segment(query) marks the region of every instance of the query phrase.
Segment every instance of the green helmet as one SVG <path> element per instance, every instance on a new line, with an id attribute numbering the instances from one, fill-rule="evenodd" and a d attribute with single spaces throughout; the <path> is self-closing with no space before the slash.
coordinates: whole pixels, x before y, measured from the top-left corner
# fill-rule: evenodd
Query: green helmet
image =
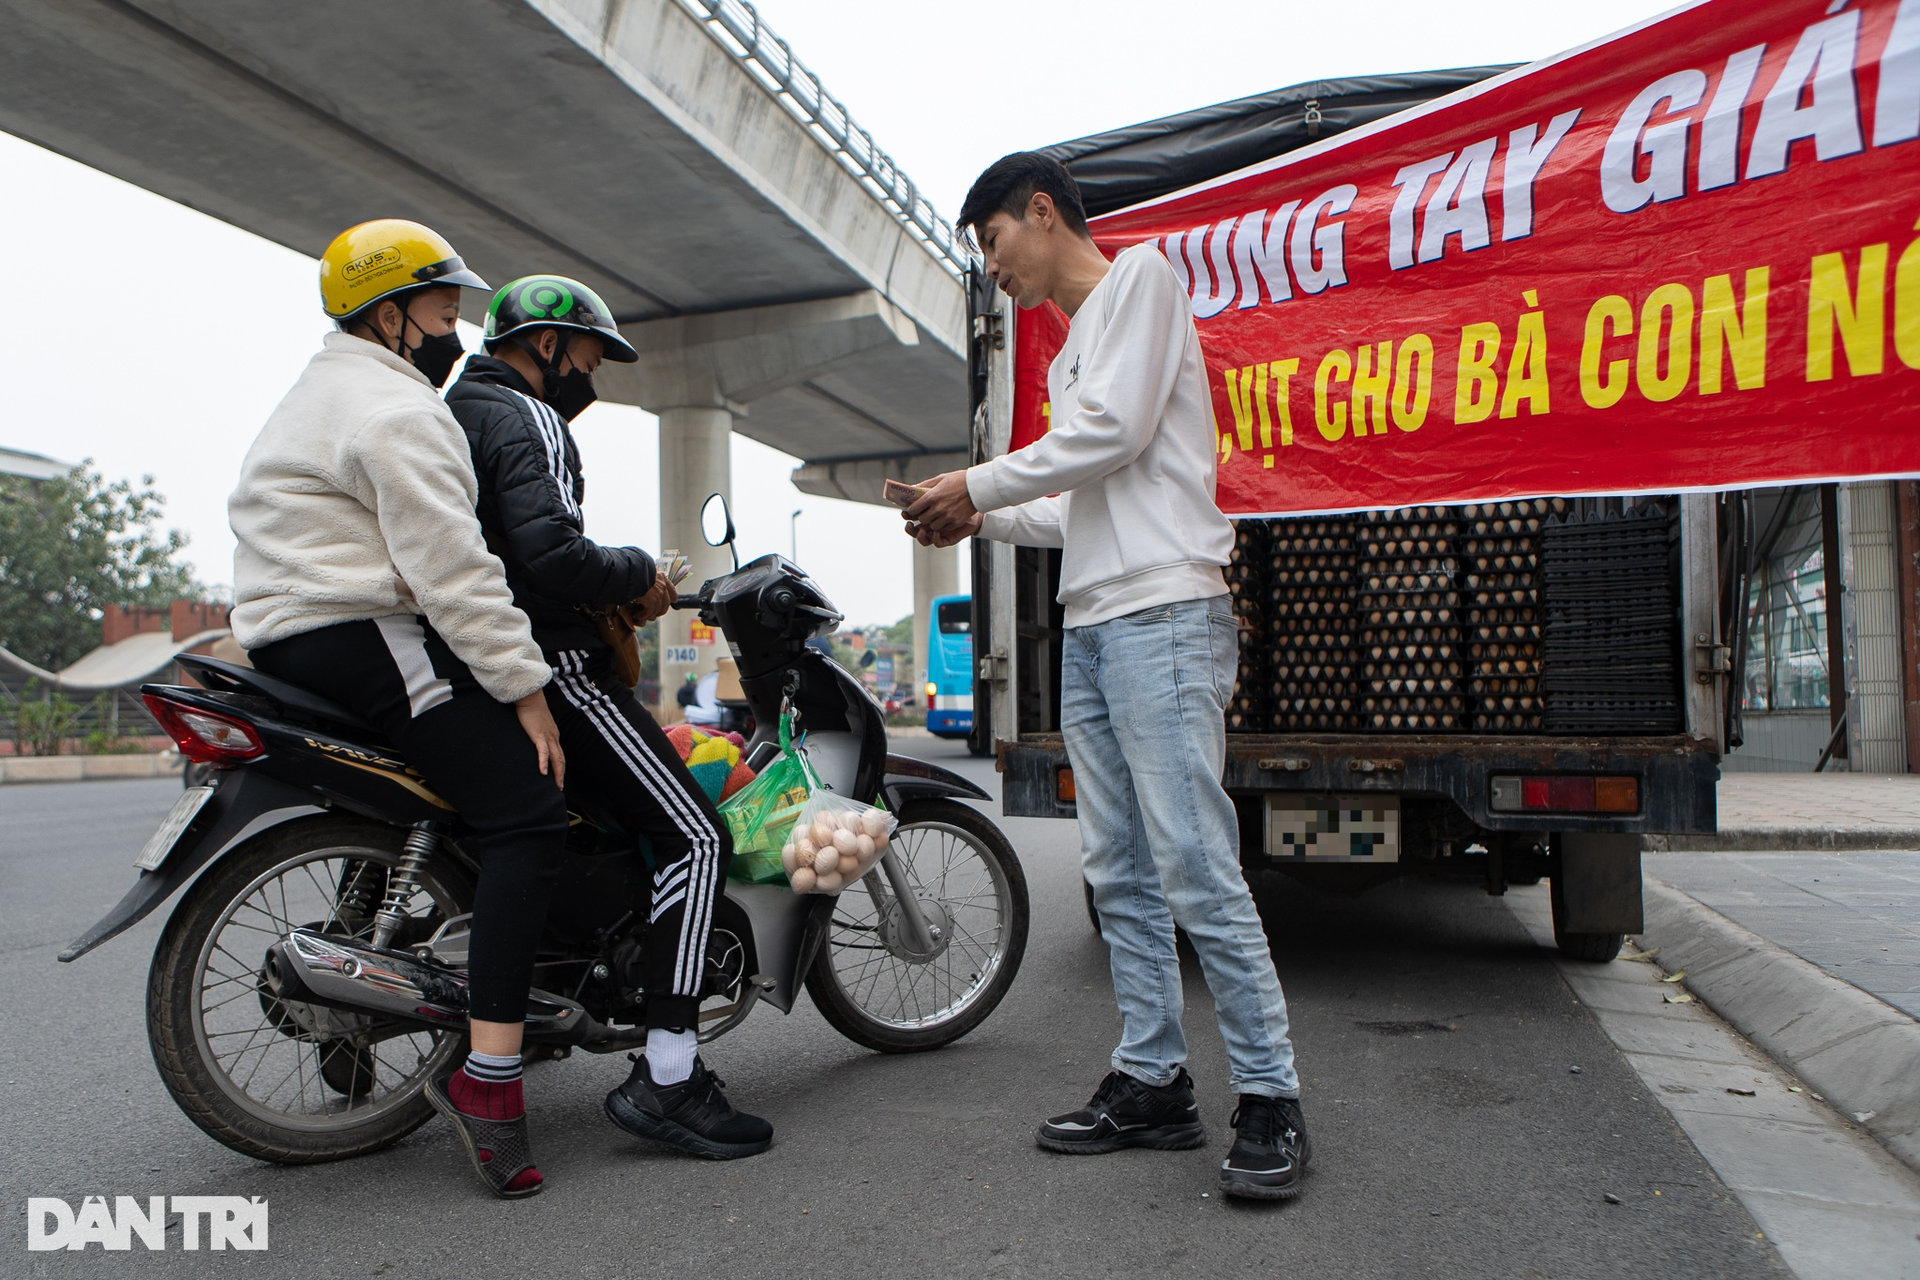
<path id="1" fill-rule="evenodd" d="M 591 288 L 573 279 L 555 275 L 532 275 L 515 279 L 496 292 L 489 305 L 482 338 L 488 350 L 512 334 L 523 329 L 558 328 L 579 330 L 600 336 L 604 344 L 603 359 L 620 363 L 634 363 L 640 358 L 632 346 L 621 336 L 606 304 Z"/>

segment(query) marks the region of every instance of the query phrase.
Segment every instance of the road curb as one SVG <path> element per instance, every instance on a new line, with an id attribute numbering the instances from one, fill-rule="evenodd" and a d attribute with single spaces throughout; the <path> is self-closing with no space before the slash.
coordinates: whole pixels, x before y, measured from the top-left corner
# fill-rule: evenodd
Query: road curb
<path id="1" fill-rule="evenodd" d="M 1655 853 L 1684 852 L 1776 852 L 1906 850 L 1920 849 L 1920 829 L 1901 827 L 1850 828 L 1816 827 L 1768 827 L 1762 828 L 1722 830 L 1712 835 L 1652 835 L 1643 837 L 1644 850 Z"/>
<path id="2" fill-rule="evenodd" d="M 1685 985 L 1721 1016 L 1839 1110 L 1855 1118 L 1900 1160 L 1920 1172 L 1920 1022 L 1720 915 L 1684 893 L 1650 877 L 1644 883 L 1646 930 L 1639 936 L 1645 949 L 1659 948 L 1658 964 L 1669 971 L 1685 970 Z"/>
<path id="3" fill-rule="evenodd" d="M 28 756 L 0 758 L 0 785 L 131 778 L 177 777 L 181 770 L 182 762 L 178 752 L 155 753 L 121 755 L 32 757 Z"/>

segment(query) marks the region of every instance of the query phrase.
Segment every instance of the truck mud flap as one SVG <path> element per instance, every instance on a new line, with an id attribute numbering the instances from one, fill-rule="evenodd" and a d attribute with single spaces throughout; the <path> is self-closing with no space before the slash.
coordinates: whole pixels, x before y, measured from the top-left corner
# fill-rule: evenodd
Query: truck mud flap
<path id="1" fill-rule="evenodd" d="M 1564 913 L 1559 925 L 1565 932 L 1579 934 L 1639 934 L 1644 928 L 1640 837 L 1634 834 L 1570 832 L 1559 834 L 1556 876 Z"/>

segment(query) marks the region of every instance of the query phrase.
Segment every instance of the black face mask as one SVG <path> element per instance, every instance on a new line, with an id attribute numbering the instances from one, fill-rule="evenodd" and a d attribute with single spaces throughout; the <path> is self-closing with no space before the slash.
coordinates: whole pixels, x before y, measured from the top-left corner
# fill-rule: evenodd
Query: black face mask
<path id="1" fill-rule="evenodd" d="M 423 335 L 420 343 L 406 352 L 407 359 L 437 388 L 443 387 L 453 368 L 465 353 L 463 346 L 456 333 L 440 335 Z"/>
<path id="2" fill-rule="evenodd" d="M 427 335 L 408 310 L 408 298 L 397 299 L 402 319 L 402 329 L 399 340 L 399 354 L 423 374 L 435 388 L 443 387 L 453 368 L 466 352 L 457 334 Z M 410 348 L 406 342 L 408 325 L 421 332 L 421 341 Z"/>
<path id="3" fill-rule="evenodd" d="M 550 375 L 546 378 L 549 394 L 544 398 L 562 418 L 570 422 L 598 399 L 590 374 L 577 369 L 557 377 Z"/>
<path id="4" fill-rule="evenodd" d="M 550 363 L 542 358 L 537 347 L 517 334 L 512 339 L 534 360 L 541 370 L 543 383 L 542 400 L 565 420 L 570 422 L 597 400 L 597 393 L 593 386 L 590 373 L 577 368 L 561 374 L 560 365 L 568 350 L 569 335 L 563 330 Z"/>

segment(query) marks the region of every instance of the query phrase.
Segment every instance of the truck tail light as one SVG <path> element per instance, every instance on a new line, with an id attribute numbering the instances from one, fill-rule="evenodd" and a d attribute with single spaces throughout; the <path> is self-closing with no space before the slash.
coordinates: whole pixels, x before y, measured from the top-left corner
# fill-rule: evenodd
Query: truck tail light
<path id="1" fill-rule="evenodd" d="M 1490 780 L 1490 807 L 1493 811 L 1510 813 L 1539 812 L 1634 814 L 1640 812 L 1639 779 L 1631 776 L 1557 775 L 1522 776 L 1494 776 Z"/>
<path id="2" fill-rule="evenodd" d="M 1063 804 L 1072 804 L 1076 802 L 1075 780 L 1070 766 L 1056 770 L 1056 799 Z"/>
<path id="3" fill-rule="evenodd" d="M 143 701 L 164 730 L 174 741 L 182 756 L 194 762 L 211 764 L 255 759 L 265 754 L 265 748 L 253 727 L 241 720 L 173 702 L 153 694 L 143 694 Z"/>

